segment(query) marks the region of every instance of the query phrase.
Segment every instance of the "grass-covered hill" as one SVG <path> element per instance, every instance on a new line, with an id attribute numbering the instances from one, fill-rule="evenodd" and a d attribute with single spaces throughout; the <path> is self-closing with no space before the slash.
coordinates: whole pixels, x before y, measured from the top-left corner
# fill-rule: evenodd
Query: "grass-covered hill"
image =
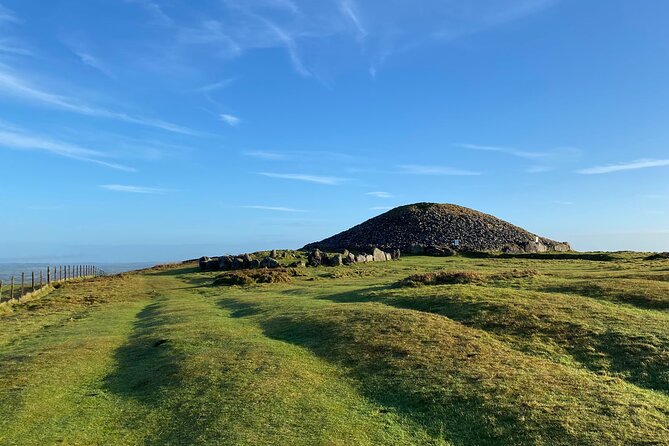
<path id="1" fill-rule="evenodd" d="M 211 285 L 220 273 L 199 273 L 194 263 L 64 285 L 45 297 L 12 306 L 0 305 L 0 445 L 165 445 L 514 445 L 669 445 L 669 260 L 644 260 L 642 256 L 624 254 L 608 257 L 562 258 L 448 258 L 404 257 L 400 261 L 278 271 L 281 280 L 239 286 Z"/>
<path id="2" fill-rule="evenodd" d="M 497 251 L 520 252 L 555 251 L 571 251 L 569 243 L 562 243 L 532 234 L 526 230 L 488 214 L 453 204 L 417 203 L 395 208 L 340 233 L 320 241 L 306 245 L 305 249 L 319 248 L 326 251 L 355 250 L 367 250 L 373 247 L 389 250 L 399 249 L 403 252 L 411 252 L 418 248 L 452 248 L 456 239 L 458 243 L 456 250 L 465 251 Z"/>

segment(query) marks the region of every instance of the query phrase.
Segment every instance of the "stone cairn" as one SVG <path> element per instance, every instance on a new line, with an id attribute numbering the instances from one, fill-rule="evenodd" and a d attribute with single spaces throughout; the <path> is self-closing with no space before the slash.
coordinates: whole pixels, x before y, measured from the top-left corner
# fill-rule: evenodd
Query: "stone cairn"
<path id="1" fill-rule="evenodd" d="M 306 261 L 298 260 L 285 266 L 292 268 L 327 266 L 340 266 L 358 263 L 379 262 L 390 261 L 399 259 L 401 255 L 400 250 L 394 250 L 390 252 L 386 252 L 374 247 L 371 254 L 362 253 L 354 254 L 346 250 L 342 253 L 329 254 L 316 249 L 309 252 Z M 276 258 L 287 257 L 287 253 L 272 250 L 269 255 L 259 259 L 253 254 L 245 254 L 237 256 L 203 257 L 199 258 L 199 265 L 200 271 L 221 271 L 266 268 L 277 268 L 282 266 Z"/>

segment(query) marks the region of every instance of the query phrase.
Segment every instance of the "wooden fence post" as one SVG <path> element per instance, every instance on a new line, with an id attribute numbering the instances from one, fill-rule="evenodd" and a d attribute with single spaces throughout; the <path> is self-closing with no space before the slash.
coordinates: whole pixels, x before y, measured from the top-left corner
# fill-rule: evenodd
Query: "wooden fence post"
<path id="1" fill-rule="evenodd" d="M 21 285 L 20 298 L 22 298 L 24 294 L 25 286 L 25 274 L 23 271 L 21 274 Z"/>
<path id="2" fill-rule="evenodd" d="M 47 285 L 50 285 L 51 281 L 51 267 L 49 266 L 47 266 L 47 278 L 46 276 L 47 281 Z"/>
<path id="3" fill-rule="evenodd" d="M 39 288 L 41 289 L 43 286 L 43 274 L 41 269 L 39 272 Z"/>
<path id="4" fill-rule="evenodd" d="M 11 276 L 10 294 L 10 300 L 12 300 L 14 295 L 14 276 Z"/>
<path id="5" fill-rule="evenodd" d="M 31 271 L 31 292 L 34 292 L 35 290 L 35 276 L 34 271 Z"/>

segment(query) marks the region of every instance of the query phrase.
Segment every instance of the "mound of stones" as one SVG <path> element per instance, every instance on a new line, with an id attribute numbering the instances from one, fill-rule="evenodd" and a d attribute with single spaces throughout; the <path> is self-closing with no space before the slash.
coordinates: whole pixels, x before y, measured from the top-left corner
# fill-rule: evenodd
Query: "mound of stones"
<path id="1" fill-rule="evenodd" d="M 329 254 L 318 249 L 311 250 L 307 256 L 307 261 L 298 259 L 292 263 L 284 265 L 290 268 L 349 265 L 356 263 L 379 262 L 395 260 L 400 258 L 400 250 L 395 250 L 391 252 L 386 252 L 374 247 L 369 254 L 362 252 L 355 254 L 346 250 L 333 254 Z M 245 254 L 237 256 L 202 257 L 198 260 L 200 271 L 226 271 L 265 268 L 269 269 L 278 268 L 282 265 L 276 258 L 287 258 L 286 253 L 274 250 L 260 260 L 255 254 Z"/>
<path id="2" fill-rule="evenodd" d="M 320 241 L 306 245 L 303 249 L 310 251 L 317 248 L 326 251 L 339 251 L 346 249 L 357 251 L 364 251 L 374 247 L 387 251 L 400 250 L 405 253 L 444 256 L 452 255 L 458 252 L 487 251 L 514 253 L 560 252 L 572 251 L 570 245 L 565 242 L 559 242 L 538 236 L 493 216 L 467 208 L 451 204 L 417 203 L 396 208 L 345 231 Z"/>

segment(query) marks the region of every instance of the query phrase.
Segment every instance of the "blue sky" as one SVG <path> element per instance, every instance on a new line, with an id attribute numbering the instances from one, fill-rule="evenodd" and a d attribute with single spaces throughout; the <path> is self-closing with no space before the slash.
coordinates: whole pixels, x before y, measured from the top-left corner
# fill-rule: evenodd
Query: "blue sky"
<path id="1" fill-rule="evenodd" d="M 570 241 L 579 250 L 669 250 L 669 26 L 669 4 L 663 1 L 487 0 L 460 1 L 442 0 L 216 0 L 192 2 L 173 0 L 0 0 L 0 198 L 4 215 L 0 220 L 0 260 L 157 261 L 266 248 L 295 248 L 345 229 L 394 206 L 419 201 L 452 202 L 488 212 L 547 237 Z"/>

